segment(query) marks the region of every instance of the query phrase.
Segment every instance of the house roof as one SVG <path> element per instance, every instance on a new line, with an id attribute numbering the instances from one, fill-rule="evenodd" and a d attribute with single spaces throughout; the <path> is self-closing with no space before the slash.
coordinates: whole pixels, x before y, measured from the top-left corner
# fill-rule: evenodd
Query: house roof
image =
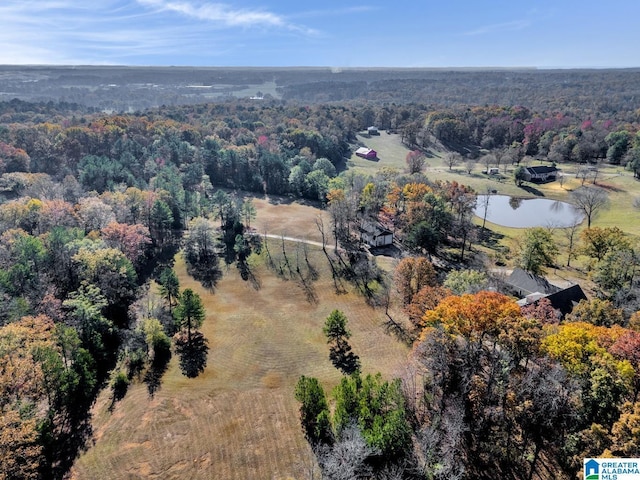
<path id="1" fill-rule="evenodd" d="M 558 292 L 559 288 L 551 284 L 544 278 L 535 275 L 519 268 L 515 268 L 506 280 L 506 282 L 514 288 L 520 295 L 524 296 L 539 292 L 543 294 L 550 294 Z"/>
<path id="2" fill-rule="evenodd" d="M 540 165 L 541 166 L 536 166 L 526 167 L 527 170 L 532 174 L 545 174 L 557 172 L 558 171 L 557 167 Z"/>
<path id="3" fill-rule="evenodd" d="M 377 223 L 366 223 L 361 226 L 361 231 L 368 233 L 375 237 L 386 235 L 393 235 L 393 233 L 388 229 Z"/>
<path id="4" fill-rule="evenodd" d="M 552 294 L 546 297 L 550 301 L 553 308 L 560 311 L 563 317 L 564 316 L 571 312 L 576 304 L 582 300 L 588 300 L 584 292 L 578 284 L 577 284 L 570 287 Z"/>
<path id="5" fill-rule="evenodd" d="M 526 296 L 517 301 L 517 304 L 521 307 L 534 304 L 543 298 L 548 299 L 552 308 L 555 310 L 560 312 L 560 318 L 564 317 L 572 311 L 576 304 L 583 300 L 587 300 L 587 298 L 580 286 L 577 284 L 570 287 L 558 291 L 549 295 L 545 295 L 538 292 Z"/>

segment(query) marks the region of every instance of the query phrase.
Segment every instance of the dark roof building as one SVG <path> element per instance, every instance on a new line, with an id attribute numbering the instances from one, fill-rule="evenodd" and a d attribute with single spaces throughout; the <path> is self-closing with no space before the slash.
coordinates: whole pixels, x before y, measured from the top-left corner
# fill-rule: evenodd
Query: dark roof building
<path id="1" fill-rule="evenodd" d="M 509 287 L 513 289 L 515 295 L 519 297 L 524 297 L 533 294 L 538 293 L 546 295 L 552 294 L 558 292 L 560 288 L 548 282 L 545 278 L 538 276 L 519 268 L 515 268 L 505 281 Z"/>
<path id="2" fill-rule="evenodd" d="M 577 284 L 559 291 L 546 297 L 550 302 L 553 308 L 559 311 L 562 317 L 568 314 L 572 311 L 576 304 L 583 300 L 588 300 L 584 292 L 578 284 Z"/>
<path id="3" fill-rule="evenodd" d="M 551 166 L 535 166 L 531 167 L 525 167 L 525 180 L 531 182 L 545 182 L 552 181 L 556 180 L 558 173 L 558 168 Z"/>

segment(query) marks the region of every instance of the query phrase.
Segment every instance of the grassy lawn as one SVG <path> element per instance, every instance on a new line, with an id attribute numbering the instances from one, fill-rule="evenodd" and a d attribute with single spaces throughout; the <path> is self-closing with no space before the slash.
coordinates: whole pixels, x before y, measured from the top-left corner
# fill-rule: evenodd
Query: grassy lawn
<path id="1" fill-rule="evenodd" d="M 148 397 L 145 385 L 134 385 L 112 414 L 108 410 L 109 392 L 103 392 L 94 408 L 95 443 L 76 463 L 73 473 L 74 479 L 172 478 L 277 479 L 304 478 L 312 458 L 299 424 L 298 405 L 293 396 L 294 385 L 301 374 L 318 377 L 326 388 L 332 388 L 342 377 L 328 359 L 328 347 L 322 332 L 323 322 L 333 309 L 340 309 L 347 315 L 352 336 L 350 343 L 361 359 L 364 373 L 380 371 L 388 379 L 395 374 L 406 357 L 408 348 L 384 331 L 384 311 L 374 310 L 354 291 L 336 295 L 326 257 L 319 248 L 310 249 L 309 259 L 320 275 L 314 286 L 318 301 L 311 304 L 307 300 L 298 281 L 280 279 L 258 259 L 254 271 L 262 286 L 257 290 L 242 280 L 235 266 L 227 270 L 214 293 L 207 291 L 187 275 L 182 259 L 178 255 L 176 266 L 182 288 L 192 288 L 202 296 L 207 312 L 202 331 L 209 340 L 210 349 L 207 367 L 202 375 L 195 379 L 188 379 L 179 372 L 176 358 L 172 359 L 160 389 L 153 398 Z M 296 244 L 286 243 L 288 254 L 294 259 Z M 270 247 L 272 254 L 282 247 L 275 239 Z"/>
<path id="2" fill-rule="evenodd" d="M 253 203 L 256 208 L 257 214 L 255 221 L 251 225 L 259 234 L 267 233 L 305 239 L 312 241 L 321 242 L 321 235 L 316 225 L 316 219 L 320 217 L 324 221 L 325 229 L 329 233 L 331 223 L 329 213 L 305 201 L 293 201 L 280 197 L 271 198 L 254 198 Z M 327 239 L 329 243 L 333 239 Z"/>
<path id="3" fill-rule="evenodd" d="M 385 131 L 381 131 L 380 135 L 366 136 L 358 135 L 358 140 L 363 143 L 366 147 L 375 150 L 378 154 L 377 160 L 369 160 L 361 158 L 353 154 L 347 163 L 349 169 L 360 173 L 373 174 L 383 168 L 394 168 L 400 171 L 406 170 L 406 165 L 405 161 L 406 155 L 409 151 L 406 146 L 402 144 L 400 135 L 390 134 Z"/>

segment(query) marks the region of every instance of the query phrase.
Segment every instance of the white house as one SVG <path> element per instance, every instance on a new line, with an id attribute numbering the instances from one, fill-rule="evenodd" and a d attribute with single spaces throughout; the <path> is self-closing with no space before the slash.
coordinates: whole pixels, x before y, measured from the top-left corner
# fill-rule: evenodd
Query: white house
<path id="1" fill-rule="evenodd" d="M 362 241 L 371 247 L 378 247 L 392 245 L 393 243 L 393 232 L 376 223 L 365 223 L 360 229 L 360 236 Z"/>

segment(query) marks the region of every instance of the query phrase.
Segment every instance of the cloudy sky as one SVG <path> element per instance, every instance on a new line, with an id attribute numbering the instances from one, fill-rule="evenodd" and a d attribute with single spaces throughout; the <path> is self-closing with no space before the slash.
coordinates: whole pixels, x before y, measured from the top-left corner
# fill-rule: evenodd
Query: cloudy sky
<path id="1" fill-rule="evenodd" d="M 226 66 L 447 67 L 533 66 L 542 67 L 640 67 L 640 0 L 372 0 L 360 2 L 329 0 L 315 2 L 302 0 L 240 0 L 224 3 L 207 0 L 0 0 L 0 64 L 93 64 Z"/>

